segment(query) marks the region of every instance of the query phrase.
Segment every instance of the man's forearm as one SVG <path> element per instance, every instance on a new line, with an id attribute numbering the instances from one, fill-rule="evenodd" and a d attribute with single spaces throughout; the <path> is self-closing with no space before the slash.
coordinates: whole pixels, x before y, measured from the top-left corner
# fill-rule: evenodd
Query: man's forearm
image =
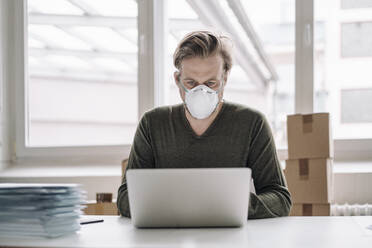
<path id="1" fill-rule="evenodd" d="M 128 191 L 125 183 L 124 185 L 121 185 L 118 191 L 117 203 L 117 207 L 119 211 L 120 215 L 131 218 L 130 211 L 128 195 Z"/>
<path id="2" fill-rule="evenodd" d="M 290 211 L 291 206 L 290 197 L 286 196 L 284 192 L 276 191 L 270 191 L 257 195 L 253 193 L 250 193 L 250 200 L 248 217 L 249 219 L 268 218 L 286 216 L 288 216 Z"/>

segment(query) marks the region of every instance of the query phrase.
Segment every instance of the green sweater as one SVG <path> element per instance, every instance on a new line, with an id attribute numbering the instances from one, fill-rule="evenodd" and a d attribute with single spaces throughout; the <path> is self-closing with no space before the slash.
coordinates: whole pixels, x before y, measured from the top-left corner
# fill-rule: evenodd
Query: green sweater
<path id="1" fill-rule="evenodd" d="M 185 110 L 182 104 L 156 108 L 144 114 L 137 128 L 130 154 L 127 169 L 144 168 L 206 168 L 229 167 L 249 167 L 252 171 L 256 194 L 250 193 L 250 202 L 248 214 L 249 219 L 288 216 L 291 206 L 291 197 L 277 157 L 274 141 L 268 124 L 264 116 L 258 112 L 241 105 L 230 103 L 225 101 L 218 115 L 206 131 L 199 137 L 192 129 L 185 115 Z M 130 212 L 125 174 L 118 192 L 117 205 L 121 215 L 130 217 Z"/>

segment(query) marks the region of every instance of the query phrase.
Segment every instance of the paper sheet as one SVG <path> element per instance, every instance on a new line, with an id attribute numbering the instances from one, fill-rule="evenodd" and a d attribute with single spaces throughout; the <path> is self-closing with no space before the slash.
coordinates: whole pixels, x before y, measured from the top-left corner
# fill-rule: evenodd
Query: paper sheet
<path id="1" fill-rule="evenodd" d="M 86 193 L 81 190 L 77 184 L 0 184 L 0 237 L 45 237 L 47 238 L 58 237 L 65 234 L 75 232 L 80 229 L 80 225 L 79 221 L 83 208 L 81 204 L 85 203 Z"/>

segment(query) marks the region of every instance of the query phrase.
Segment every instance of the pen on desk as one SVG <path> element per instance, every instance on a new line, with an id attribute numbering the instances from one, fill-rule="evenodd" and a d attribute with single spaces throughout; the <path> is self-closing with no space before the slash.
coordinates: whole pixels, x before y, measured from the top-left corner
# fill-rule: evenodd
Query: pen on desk
<path id="1" fill-rule="evenodd" d="M 104 220 L 102 219 L 98 219 L 96 220 L 91 220 L 81 221 L 80 224 L 82 225 L 86 224 L 90 224 L 95 223 L 104 222 Z"/>

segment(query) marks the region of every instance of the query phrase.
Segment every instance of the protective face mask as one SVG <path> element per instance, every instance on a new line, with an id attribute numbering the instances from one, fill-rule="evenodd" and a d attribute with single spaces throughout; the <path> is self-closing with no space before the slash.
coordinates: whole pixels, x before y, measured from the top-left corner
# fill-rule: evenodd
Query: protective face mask
<path id="1" fill-rule="evenodd" d="M 185 103 L 187 108 L 189 112 L 194 118 L 199 119 L 204 119 L 210 116 L 215 110 L 219 102 L 218 91 L 213 90 L 205 85 L 200 85 L 190 90 L 184 88 L 185 92 Z"/>

